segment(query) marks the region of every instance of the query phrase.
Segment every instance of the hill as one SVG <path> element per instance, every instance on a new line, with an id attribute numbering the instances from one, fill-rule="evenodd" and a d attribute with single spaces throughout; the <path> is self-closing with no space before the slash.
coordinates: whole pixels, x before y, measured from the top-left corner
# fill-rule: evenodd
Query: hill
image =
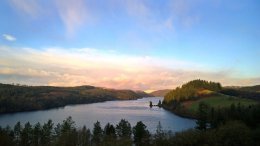
<path id="1" fill-rule="evenodd" d="M 238 96 L 236 97 L 246 98 L 258 100 L 260 101 L 260 85 L 255 85 L 257 86 L 253 86 L 239 87 L 224 87 L 221 91 L 221 93 L 232 96 Z"/>
<path id="2" fill-rule="evenodd" d="M 201 95 L 199 94 L 204 92 L 202 91 L 212 91 L 217 92 L 221 90 L 222 88 L 220 83 L 210 82 L 203 80 L 197 79 L 199 80 L 194 80 L 182 85 L 181 87 L 177 87 L 177 88 L 172 90 L 165 95 L 164 98 L 164 102 L 168 103 L 172 101 L 178 101 L 193 100 L 200 97 Z"/>
<path id="3" fill-rule="evenodd" d="M 233 105 L 236 105 L 245 107 L 249 107 L 255 105 L 259 103 L 256 97 L 259 97 L 257 92 L 241 90 L 241 88 L 223 88 L 220 83 L 209 82 L 204 80 L 194 80 L 174 89 L 165 95 L 163 103 L 163 108 L 170 110 L 179 115 L 189 117 L 196 118 L 199 106 L 200 103 L 204 103 L 209 107 L 215 109 L 229 108 Z"/>
<path id="4" fill-rule="evenodd" d="M 147 94 L 143 92 L 135 92 L 131 90 L 123 90 L 107 89 L 98 87 L 90 86 L 65 87 L 41 86 L 27 86 L 4 84 L 0 84 L 0 113 L 4 113 L 15 112 L 36 110 L 47 109 L 57 107 L 61 107 L 70 104 L 78 104 L 99 102 L 113 100 L 122 100 L 135 99 L 140 98 Z"/>
<path id="5" fill-rule="evenodd" d="M 165 89 L 163 90 L 159 90 L 151 92 L 150 94 L 156 97 L 164 97 L 167 93 L 171 91 L 170 89 Z"/>
<path id="6" fill-rule="evenodd" d="M 134 92 L 136 93 L 142 97 L 153 97 L 153 95 L 145 92 L 143 91 L 138 90 Z"/>
<path id="7" fill-rule="evenodd" d="M 256 92 L 260 92 L 260 85 L 257 85 L 253 86 L 248 86 L 239 88 L 239 90 L 247 91 Z"/>

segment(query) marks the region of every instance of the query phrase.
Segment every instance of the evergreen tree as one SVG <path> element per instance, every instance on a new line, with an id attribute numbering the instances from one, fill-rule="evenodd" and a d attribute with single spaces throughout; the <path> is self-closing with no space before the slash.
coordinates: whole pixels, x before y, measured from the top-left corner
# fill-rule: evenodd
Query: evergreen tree
<path id="1" fill-rule="evenodd" d="M 207 121 L 208 113 L 207 115 L 208 109 L 208 104 L 207 106 L 204 102 L 200 102 L 199 104 L 198 115 L 198 120 L 196 122 L 197 126 L 195 127 L 200 130 L 206 130 L 207 126 Z"/>
<path id="2" fill-rule="evenodd" d="M 92 134 L 93 134 L 92 137 L 92 142 L 98 145 L 99 144 L 102 142 L 103 138 L 103 131 L 99 121 L 98 120 L 95 124 L 94 122 L 94 126 Z"/>
<path id="3" fill-rule="evenodd" d="M 116 135 L 115 129 L 113 125 L 109 123 L 108 122 L 104 129 L 104 133 L 106 136 L 113 137 L 114 137 L 115 139 Z"/>
<path id="4" fill-rule="evenodd" d="M 33 130 L 33 145 L 35 146 L 39 146 L 40 144 L 40 140 L 42 128 L 40 123 L 39 122 L 35 124 Z"/>
<path id="5" fill-rule="evenodd" d="M 90 142 L 91 134 L 90 130 L 85 127 L 87 126 L 82 126 L 84 127 L 80 130 L 78 136 L 79 134 L 78 141 L 78 145 L 81 146 L 88 146 L 92 144 Z"/>
<path id="6" fill-rule="evenodd" d="M 131 126 L 131 125 L 127 120 L 123 119 L 121 119 L 121 121 L 117 124 L 116 129 L 116 133 L 119 138 L 130 138 L 132 133 Z"/>
<path id="7" fill-rule="evenodd" d="M 69 117 L 65 120 L 64 120 L 60 128 L 60 136 L 58 137 L 59 139 L 57 144 L 59 145 L 68 146 L 76 145 L 77 143 L 77 134 L 75 126 L 75 122 L 73 121 L 71 117 Z"/>
<path id="8" fill-rule="evenodd" d="M 146 145 L 150 144 L 149 143 L 149 136 L 150 136 L 149 132 L 146 128 L 146 125 L 141 122 L 143 121 L 138 121 L 140 122 L 137 122 L 136 126 L 133 127 L 134 142 L 135 142 L 137 146 Z"/>
<path id="9" fill-rule="evenodd" d="M 42 128 L 41 141 L 41 145 L 50 146 L 52 142 L 53 134 L 53 125 L 54 125 L 52 121 L 53 120 L 48 120 L 48 121 L 46 124 L 45 122 Z"/>
<path id="10" fill-rule="evenodd" d="M 23 128 L 22 127 L 20 122 L 17 122 L 15 126 L 14 127 L 14 140 L 15 144 L 19 146 L 21 142 L 21 133 Z"/>
<path id="11" fill-rule="evenodd" d="M 24 146 L 30 146 L 32 144 L 33 130 L 31 124 L 28 122 L 27 122 L 24 127 L 24 128 L 21 133 L 21 145 Z"/>

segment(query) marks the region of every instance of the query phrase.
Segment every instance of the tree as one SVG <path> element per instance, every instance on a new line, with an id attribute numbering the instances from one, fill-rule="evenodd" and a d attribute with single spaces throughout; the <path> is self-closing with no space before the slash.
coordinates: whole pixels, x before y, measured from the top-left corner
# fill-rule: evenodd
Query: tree
<path id="1" fill-rule="evenodd" d="M 47 146 L 51 145 L 53 136 L 53 125 L 54 125 L 52 121 L 53 120 L 48 120 L 48 121 L 46 124 L 45 122 L 42 128 L 41 143 L 41 145 L 45 145 Z"/>
<path id="2" fill-rule="evenodd" d="M 14 127 L 14 141 L 16 145 L 20 145 L 21 141 L 21 133 L 23 128 L 22 127 L 20 122 L 17 122 L 15 126 Z"/>
<path id="3" fill-rule="evenodd" d="M 149 132 L 146 128 L 146 125 L 141 122 L 143 121 L 138 121 L 140 122 L 137 122 L 136 126 L 133 127 L 134 143 L 135 141 L 136 145 L 141 145 L 148 144 L 149 142 L 149 136 L 150 136 Z"/>
<path id="4" fill-rule="evenodd" d="M 82 126 L 84 127 L 78 132 L 78 145 L 81 146 L 89 146 L 90 144 L 91 133 L 89 129 L 86 128 L 86 126 Z"/>
<path id="5" fill-rule="evenodd" d="M 161 100 L 159 100 L 158 105 L 158 107 L 162 107 L 162 103 Z"/>
<path id="6" fill-rule="evenodd" d="M 104 129 L 104 134 L 107 136 L 115 138 L 116 136 L 116 134 L 115 129 L 113 125 L 109 123 L 108 122 Z"/>
<path id="7" fill-rule="evenodd" d="M 75 126 L 75 122 L 72 119 L 72 117 L 69 117 L 65 120 L 64 120 L 60 127 L 60 136 L 59 134 L 57 145 L 61 145 L 66 146 L 76 145 L 77 143 L 77 134 Z"/>
<path id="8" fill-rule="evenodd" d="M 252 140 L 251 137 L 252 135 L 250 129 L 243 123 L 239 121 L 231 121 L 229 122 L 228 122 L 224 125 L 219 127 L 217 131 L 216 129 L 216 137 L 217 139 L 215 143 L 217 144 L 215 145 L 230 146 L 242 146 L 253 145 L 251 144 Z M 259 134 L 258 137 L 259 139 Z"/>
<path id="9" fill-rule="evenodd" d="M 13 146 L 15 145 L 14 140 L 14 136 L 13 132 L 9 126 L 8 126 L 5 128 L 3 129 L 0 125 L 0 145 L 3 146 Z"/>
<path id="10" fill-rule="evenodd" d="M 153 106 L 152 101 L 150 101 L 149 104 L 150 108 Z"/>
<path id="11" fill-rule="evenodd" d="M 33 142 L 32 142 L 34 146 L 36 146 L 40 145 L 40 140 L 42 128 L 40 123 L 39 122 L 35 124 L 33 130 Z"/>
<path id="12" fill-rule="evenodd" d="M 104 139 L 104 145 L 114 145 L 114 144 L 116 140 L 116 134 L 115 129 L 113 125 L 109 123 L 107 123 L 104 129 L 104 136 L 105 134 Z"/>
<path id="13" fill-rule="evenodd" d="M 200 130 L 206 130 L 207 126 L 207 119 L 208 113 L 207 115 L 208 111 L 208 105 L 203 102 L 201 102 L 199 103 L 198 116 L 198 120 L 196 122 L 197 126 L 195 127 Z"/>
<path id="14" fill-rule="evenodd" d="M 21 145 L 24 146 L 30 146 L 32 144 L 33 130 L 31 124 L 28 122 L 27 122 L 24 127 L 24 128 L 21 133 Z"/>
<path id="15" fill-rule="evenodd" d="M 116 133 L 119 138 L 130 138 L 132 133 L 131 126 L 131 124 L 127 121 L 125 119 L 121 119 L 121 120 L 116 126 Z"/>
<path id="16" fill-rule="evenodd" d="M 157 126 L 156 133 L 154 135 L 155 144 L 158 145 L 163 145 L 161 144 L 165 143 L 166 137 L 166 133 L 164 132 L 161 124 L 159 120 L 159 122 Z"/>
<path id="17" fill-rule="evenodd" d="M 93 134 L 92 137 L 92 142 L 98 145 L 99 144 L 102 142 L 103 138 L 103 130 L 102 129 L 99 121 L 98 120 L 95 124 L 94 122 L 94 126 L 92 134 Z"/>

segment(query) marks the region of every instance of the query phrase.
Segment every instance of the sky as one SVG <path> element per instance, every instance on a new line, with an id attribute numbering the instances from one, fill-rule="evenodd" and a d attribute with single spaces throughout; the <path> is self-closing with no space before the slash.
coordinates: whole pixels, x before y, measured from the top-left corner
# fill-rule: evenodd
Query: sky
<path id="1" fill-rule="evenodd" d="M 91 85 L 109 88 L 151 91 L 162 89 L 171 89 L 191 80 L 196 79 L 204 79 L 219 82 L 226 86 L 244 86 L 260 84 L 260 0 L 254 0 L 137 0 L 0 0 L 0 82 L 30 85 L 68 86 Z"/>

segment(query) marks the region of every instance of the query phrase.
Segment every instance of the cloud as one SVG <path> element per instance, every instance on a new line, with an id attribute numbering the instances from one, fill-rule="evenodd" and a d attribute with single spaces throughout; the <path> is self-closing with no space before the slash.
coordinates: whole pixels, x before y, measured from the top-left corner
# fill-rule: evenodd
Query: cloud
<path id="1" fill-rule="evenodd" d="M 16 38 L 13 36 L 8 34 L 4 34 L 2 35 L 5 40 L 10 41 L 16 41 Z"/>
<path id="2" fill-rule="evenodd" d="M 26 14 L 32 16 L 30 17 L 34 17 L 38 16 L 41 10 L 41 8 L 37 1 L 33 0 L 11 0 L 9 1 L 11 5 L 14 9 L 22 12 Z"/>
<path id="3" fill-rule="evenodd" d="M 160 59 L 150 56 L 134 56 L 121 54 L 117 52 L 102 51 L 91 48 L 72 48 L 68 49 L 51 47 L 38 50 L 31 48 L 16 48 L 4 46 L 0 46 L 1 53 L 0 56 L 0 82 L 9 83 L 18 83 L 30 85 L 42 85 L 65 86 L 91 85 L 112 88 L 123 89 L 146 90 L 152 90 L 173 88 L 191 80 L 199 78 L 209 80 L 221 82 L 225 85 L 248 85 L 259 84 L 260 78 L 236 78 L 232 76 L 232 70 L 208 71 L 199 65 L 192 63 L 179 60 L 169 59 Z"/>
<path id="4" fill-rule="evenodd" d="M 92 18 L 90 15 L 90 11 L 87 10 L 86 4 L 84 0 L 56 0 L 56 4 L 58 13 L 59 13 L 60 17 L 64 24 L 67 30 L 68 35 L 70 36 L 74 34 L 76 30 L 82 26 L 86 21 L 92 21 L 91 18 Z"/>

